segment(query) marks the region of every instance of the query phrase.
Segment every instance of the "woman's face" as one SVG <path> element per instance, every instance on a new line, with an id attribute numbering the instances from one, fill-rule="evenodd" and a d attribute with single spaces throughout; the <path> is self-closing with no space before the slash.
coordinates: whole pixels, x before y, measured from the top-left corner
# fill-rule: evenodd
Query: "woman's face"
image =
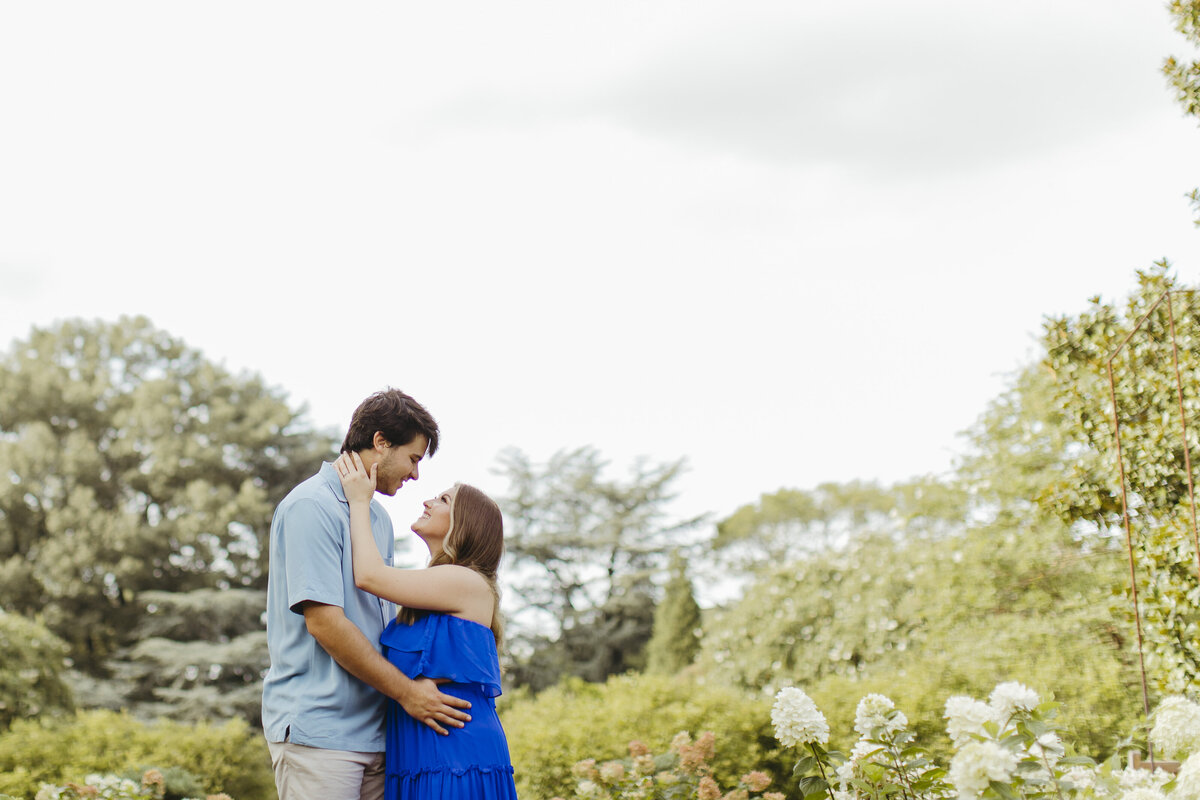
<path id="1" fill-rule="evenodd" d="M 411 526 L 411 530 L 424 540 L 433 553 L 435 542 L 439 552 L 442 548 L 442 544 L 450 529 L 451 521 L 451 510 L 456 489 L 450 488 L 423 503 L 423 512 Z"/>

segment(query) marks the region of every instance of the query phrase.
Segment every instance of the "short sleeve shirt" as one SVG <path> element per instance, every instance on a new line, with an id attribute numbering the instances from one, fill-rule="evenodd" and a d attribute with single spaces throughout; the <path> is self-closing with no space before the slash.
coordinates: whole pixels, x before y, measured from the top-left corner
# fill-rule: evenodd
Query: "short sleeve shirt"
<path id="1" fill-rule="evenodd" d="M 307 630 L 301 606 L 306 601 L 342 607 L 346 616 L 378 650 L 381 631 L 395 615 L 395 605 L 358 589 L 354 584 L 351 543 L 349 535 L 349 505 L 333 465 L 325 462 L 317 474 L 295 487 L 278 506 L 273 517 L 270 534 L 267 615 L 267 636 L 271 664 L 263 687 L 262 720 L 267 741 L 287 741 L 320 748 L 364 752 L 383 752 L 385 696 L 342 669 Z M 373 536 L 387 564 L 393 564 L 394 536 L 390 518 L 379 503 L 372 499 L 370 516 Z"/>

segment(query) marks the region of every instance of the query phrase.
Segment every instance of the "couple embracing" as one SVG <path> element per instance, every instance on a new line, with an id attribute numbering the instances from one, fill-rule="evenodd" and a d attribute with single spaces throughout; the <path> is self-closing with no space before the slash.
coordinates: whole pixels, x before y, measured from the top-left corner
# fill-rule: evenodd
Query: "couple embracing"
<path id="1" fill-rule="evenodd" d="M 508 748 L 494 705 L 501 688 L 497 648 L 501 635 L 496 574 L 503 550 L 502 514 L 496 503 L 476 488 L 460 483 L 423 502 L 423 512 L 410 528 L 429 546 L 430 565 L 422 569 L 393 568 L 394 538 L 390 519 L 373 494 L 393 495 L 405 482 L 419 478 L 419 462 L 438 447 L 438 425 L 424 407 L 402 392 L 390 388 L 366 399 L 355 411 L 338 459 L 293 489 L 275 510 L 270 535 L 267 627 L 271 666 L 264 682 L 262 716 L 280 800 L 517 800 Z"/>

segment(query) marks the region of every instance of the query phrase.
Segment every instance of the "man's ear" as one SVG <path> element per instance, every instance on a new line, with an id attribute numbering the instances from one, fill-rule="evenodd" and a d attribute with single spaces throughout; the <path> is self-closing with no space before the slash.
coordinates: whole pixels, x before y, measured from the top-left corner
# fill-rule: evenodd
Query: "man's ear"
<path id="1" fill-rule="evenodd" d="M 382 451 L 390 448 L 392 446 L 380 431 L 375 431 L 373 439 L 373 448 L 378 451 Z"/>

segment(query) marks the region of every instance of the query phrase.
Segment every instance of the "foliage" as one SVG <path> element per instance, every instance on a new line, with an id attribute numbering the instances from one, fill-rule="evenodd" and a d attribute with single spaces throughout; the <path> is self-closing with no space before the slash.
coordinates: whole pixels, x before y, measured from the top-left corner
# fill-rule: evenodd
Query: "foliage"
<path id="1" fill-rule="evenodd" d="M 596 759 L 587 759 L 576 764 L 572 769 L 577 781 L 572 798 L 579 800 L 596 800 L 600 798 L 615 800 L 689 800 L 693 798 L 716 798 L 721 795 L 720 783 L 712 776 L 712 768 L 709 762 L 715 754 L 715 734 L 706 731 L 694 742 L 686 731 L 678 734 L 672 739 L 666 752 L 657 755 L 643 742 L 635 740 L 630 743 L 627 757 L 597 764 Z M 783 800 L 783 794 L 776 792 L 759 793 L 771 785 L 771 777 L 759 770 L 744 774 L 725 797 L 746 800 L 753 797 L 761 797 L 765 800 Z"/>
<path id="2" fill-rule="evenodd" d="M 768 699 L 724 687 L 700 686 L 685 676 L 634 675 L 614 676 L 603 684 L 589 684 L 575 678 L 532 696 L 525 690 L 506 696 L 500 710 L 510 746 L 519 793 L 523 800 L 547 800 L 555 795 L 566 796 L 574 789 L 571 765 L 588 758 L 604 761 L 624 758 L 630 741 L 639 739 L 661 753 L 678 731 L 721 731 L 722 750 L 711 761 L 714 778 L 725 786 L 735 785 L 740 776 L 755 768 L 766 772 L 777 787 L 787 774 L 780 749 L 772 737 L 767 719 Z"/>
<path id="3" fill-rule="evenodd" d="M 180 772 L 176 768 L 165 773 L 157 769 L 151 769 L 133 775 L 95 774 L 86 776 L 82 783 L 69 783 L 64 786 L 54 786 L 44 783 L 35 796 L 35 800 L 83 800 L 87 798 L 97 798 L 101 800 L 187 800 L 203 796 L 208 800 L 233 800 L 224 793 L 206 795 L 195 779 L 187 775 L 185 792 L 179 792 Z"/>
<path id="4" fill-rule="evenodd" d="M 124 657 L 114 663 L 114 680 L 122 686 L 121 699 L 144 698 L 137 706 L 140 716 L 166 716 L 185 721 L 238 717 L 256 722 L 261 708 L 261 677 L 269 666 L 265 631 L 261 630 L 265 596 L 261 589 L 201 589 L 186 593 L 154 591 L 141 594 L 147 612 L 133 631 L 138 640 L 120 654 Z"/>
<path id="5" fill-rule="evenodd" d="M 867 695 L 858 703 L 854 728 L 861 735 L 848 754 L 825 750 L 821 736 L 795 736 L 794 715 L 783 714 L 775 729 L 781 741 L 797 742 L 802 752 L 794 770 L 801 776 L 799 797 L 809 800 L 881 800 L 892 796 L 906 800 L 933 800 L 955 797 L 961 800 L 1040 800 L 1051 797 L 1060 800 L 1164 800 L 1177 794 L 1180 800 L 1194 799 L 1200 782 L 1184 788 L 1184 773 L 1174 785 L 1163 770 L 1120 769 L 1121 753 L 1099 765 L 1090 757 L 1074 755 L 1072 745 L 1063 739 L 1057 703 L 1043 701 L 1035 691 L 1015 681 L 996 685 L 986 703 L 961 694 L 948 699 L 945 706 L 946 732 L 953 743 L 953 754 L 944 767 L 920 744 L 903 715 L 885 695 Z M 1174 736 L 1176 740 L 1200 738 L 1200 727 L 1193 726 L 1186 736 Z M 781 690 L 772 716 L 788 701 Z M 1188 721 L 1200 720 L 1200 707 L 1196 707 Z M 821 716 L 814 705 L 809 713 Z M 1173 785 L 1177 792 L 1165 796 Z"/>
<path id="6" fill-rule="evenodd" d="M 151 635 L 155 622 L 147 612 L 148 592 L 171 592 L 176 599 L 192 591 L 264 588 L 270 514 L 274 504 L 333 447 L 329 439 L 312 431 L 283 398 L 254 375 L 233 375 L 139 317 L 111 323 L 73 320 L 38 330 L 0 357 L 0 495 L 0 608 L 38 616 L 50 629 L 68 643 L 76 666 L 96 677 L 160 663 L 129 648 Z M 127 683 L 123 706 L 170 699 L 158 689 L 182 691 L 187 683 L 163 686 L 145 669 Z M 191 629 L 179 627 L 166 638 L 183 643 L 205 640 L 203 614 Z M 231 638 L 263 628 L 259 619 L 239 612 L 237 629 L 220 634 Z M 205 683 L 213 658 L 180 653 Z M 245 662 L 221 668 L 223 676 L 249 667 Z M 152 652 L 160 658 L 172 648 L 161 642 Z"/>
<path id="7" fill-rule="evenodd" d="M 677 543 L 681 532 L 695 523 L 665 524 L 665 507 L 672 498 L 673 484 L 683 468 L 683 460 L 655 466 L 639 461 L 627 481 L 604 478 L 605 465 L 596 450 L 587 447 L 555 454 L 545 465 L 535 465 L 519 449 L 501 454 L 501 471 L 509 478 L 510 488 L 502 503 L 506 513 L 506 549 L 516 568 L 509 571 L 509 587 L 523 605 L 508 632 L 518 659 L 509 672 L 514 683 L 539 689 L 552 684 L 566 674 L 595 681 L 644 665 L 644 648 L 652 633 L 654 601 L 653 577 Z"/>
<path id="8" fill-rule="evenodd" d="M 691 664 L 699 648 L 699 637 L 701 625 L 701 612 L 694 596 L 691 582 L 687 575 L 686 564 L 681 554 L 677 553 L 671 558 L 670 577 L 664 589 L 664 595 L 655 611 L 653 634 L 647 648 L 647 672 L 670 674 L 678 672 Z"/>
<path id="9" fill-rule="evenodd" d="M 58 785 L 81 782 L 90 774 L 141 772 L 153 766 L 169 775 L 168 767 L 175 767 L 200 778 L 207 793 L 227 792 L 240 800 L 266 800 L 274 795 L 274 784 L 265 742 L 259 733 L 240 720 L 231 720 L 220 725 L 202 724 L 190 725 L 164 720 L 154 723 L 142 723 L 126 714 L 98 710 L 77 713 L 74 717 L 63 719 L 17 720 L 7 732 L 0 735 L 0 793 L 32 797 L 43 783 Z"/>
<path id="10" fill-rule="evenodd" d="M 1196 580 L 1200 566 L 1189 509 L 1189 484 L 1179 403 L 1181 396 L 1185 416 L 1195 421 L 1200 402 L 1200 298 L 1178 286 L 1163 262 L 1153 270 L 1139 273 L 1138 286 L 1121 308 L 1094 298 L 1089 308 L 1077 316 L 1048 319 L 1044 339 L 1047 363 L 1055 379 L 1055 400 L 1086 447 L 1075 470 L 1041 504 L 1069 523 L 1093 527 L 1101 532 L 1122 530 L 1122 507 L 1128 507 L 1146 643 L 1147 665 L 1152 683 L 1160 692 L 1200 688 L 1200 597 Z M 1110 358 L 1121 434 L 1119 443 L 1126 479 L 1123 490 L 1118 464 L 1108 369 Z M 1200 432 L 1194 422 L 1186 431 L 1190 451 L 1200 456 Z M 1177 354 L 1183 389 L 1177 387 L 1174 362 Z M 1172 317 L 1177 335 L 1177 350 L 1171 346 Z M 1122 610 L 1132 628 L 1131 602 Z"/>
<path id="11" fill-rule="evenodd" d="M 1085 639 L 1041 631 L 1039 621 L 1031 620 L 1016 628 L 1011 621 L 999 630 L 979 630 L 970 638 L 955 642 L 944 652 L 925 651 L 874 670 L 860 678 L 830 676 L 812 683 L 811 691 L 828 711 L 836 730 L 845 730 L 855 714 L 854 699 L 864 693 L 886 693 L 913 714 L 913 731 L 932 752 L 942 755 L 949 751 L 949 742 L 938 720 L 947 698 L 956 694 L 978 694 L 999 681 L 1027 674 L 1030 685 L 1064 705 L 1063 722 L 1077 732 L 1081 748 L 1102 757 L 1110 754 L 1143 718 L 1136 669 L 1093 646 L 1089 647 Z M 839 747 L 849 747 L 851 742 L 837 741 Z"/>
<path id="12" fill-rule="evenodd" d="M 16 614 L 9 614 L 0 609 L 0 731 L 6 730 L 15 719 L 29 718 L 64 710 L 73 710 L 73 700 L 69 686 L 65 679 L 67 646 L 43 626 Z"/>
<path id="13" fill-rule="evenodd" d="M 920 795 L 938 797 L 948 794 L 948 787 L 943 780 L 946 773 L 934 761 L 930 753 L 915 741 L 916 734 L 907 728 L 907 718 L 885 695 L 865 695 L 856 708 L 855 729 L 861 736 L 839 769 L 837 776 L 843 792 L 860 794 L 873 800 L 895 794 L 912 798 Z"/>
<path id="14" fill-rule="evenodd" d="M 763 565 L 741 600 L 708 616 L 696 668 L 707 682 L 770 691 L 791 683 L 802 683 L 831 708 L 835 723 L 844 723 L 853 712 L 852 698 L 862 691 L 891 691 L 917 714 L 916 732 L 936 750 L 949 746 L 934 713 L 953 692 L 979 692 L 1018 673 L 1070 705 L 1072 719 L 1095 752 L 1107 752 L 1138 716 L 1137 678 L 1128 644 L 1134 630 L 1115 612 L 1113 598 L 1128 577 L 1123 552 L 1094 522 L 1084 526 L 1058 512 L 1063 499 L 1103 472 L 1102 460 L 1059 400 L 1055 376 L 1047 366 L 1035 364 L 1016 375 L 1010 388 L 990 405 L 969 433 L 972 448 L 952 478 L 916 481 L 892 487 L 853 485 L 845 490 L 830 486 L 806 493 L 779 492 L 721 522 L 723 531 L 740 531 L 737 540 L 778 539 L 781 531 L 806 532 L 823 546 L 805 548 L 796 561 Z M 789 507 L 801 516 L 797 523 L 788 522 Z"/>
<path id="15" fill-rule="evenodd" d="M 966 499 L 961 489 L 950 483 L 927 478 L 887 487 L 868 482 L 825 483 L 812 490 L 784 489 L 762 495 L 757 503 L 743 506 L 717 525 L 717 533 L 712 545 L 733 568 L 754 571 L 762 566 L 789 562 L 845 545 L 849 539 L 870 532 L 895 536 L 918 531 L 932 535 L 952 530 L 961 524 Z"/>
<path id="16" fill-rule="evenodd" d="M 1081 477 L 1093 478 L 1103 472 L 1100 455 L 1087 446 L 1087 438 L 1072 422 L 1071 413 L 1058 402 L 1055 374 L 1043 360 L 1026 366 L 1014 376 L 1009 387 L 990 403 L 967 433 L 971 449 L 960 459 L 956 475 L 969 492 L 974 511 L 998 525 L 1017 527 L 1035 524 L 1043 525 L 1064 517 L 1058 506 L 1060 500 L 1078 487 Z"/>
<path id="17" fill-rule="evenodd" d="M 704 638 L 697 664 L 700 673 L 713 682 L 769 691 L 786 681 L 808 682 L 825 674 L 855 672 L 895 648 L 910 650 L 920 636 L 924 612 L 913 590 L 914 569 L 893 569 L 903 549 L 889 537 L 869 537 L 844 550 L 830 550 L 822 555 L 773 568 L 752 585 L 730 608 L 706 621 Z"/>
<path id="18" fill-rule="evenodd" d="M 602 752 L 575 763 L 573 793 L 560 793 L 575 800 L 697 798 L 701 800 L 745 800 L 770 787 L 784 790 L 762 794 L 763 799 L 781 800 L 785 797 L 807 800 L 1048 800 L 1194 800 L 1200 790 L 1200 753 L 1187 758 L 1175 782 L 1162 770 L 1122 769 L 1123 751 L 1101 764 L 1077 752 L 1065 736 L 1057 702 L 1044 702 L 1037 692 L 1016 681 L 997 683 L 985 702 L 966 695 L 951 696 L 933 716 L 945 719 L 944 734 L 952 744 L 950 757 L 941 759 L 923 745 L 918 731 L 927 725 L 910 726 L 907 716 L 884 694 L 866 694 L 858 702 L 851 720 L 857 738 L 845 753 L 827 748 L 831 731 L 823 712 L 803 690 L 788 686 L 778 691 L 769 713 L 776 739 L 798 756 L 786 786 L 767 772 L 751 769 L 724 785 L 738 784 L 724 794 L 708 764 L 715 752 L 715 736 L 708 732 L 694 742 L 685 732 L 674 737 L 668 751 L 660 754 L 638 739 L 628 745 L 628 755 Z M 1200 743 L 1200 706 L 1181 698 L 1171 698 L 1158 709 L 1152 739 L 1166 752 L 1194 753 Z"/>
<path id="19" fill-rule="evenodd" d="M 1113 624 L 1108 599 L 1121 574 L 1121 553 L 1107 548 L 1084 549 L 1061 524 L 1014 522 L 973 527 L 952 538 L 896 540 L 889 536 L 868 536 L 852 541 L 848 547 L 765 571 L 736 604 L 706 620 L 705 637 L 694 669 L 706 684 L 770 692 L 792 683 L 803 684 L 835 710 L 834 722 L 843 722 L 853 709 L 847 704 L 857 691 L 890 691 L 925 718 L 955 692 L 980 691 L 1015 674 L 1029 675 L 1044 691 L 1054 687 L 1074 708 L 1090 746 L 1106 751 L 1138 715 L 1134 676 L 1124 648 L 1123 627 Z M 945 746 L 936 726 L 917 731 L 935 746 Z"/>

